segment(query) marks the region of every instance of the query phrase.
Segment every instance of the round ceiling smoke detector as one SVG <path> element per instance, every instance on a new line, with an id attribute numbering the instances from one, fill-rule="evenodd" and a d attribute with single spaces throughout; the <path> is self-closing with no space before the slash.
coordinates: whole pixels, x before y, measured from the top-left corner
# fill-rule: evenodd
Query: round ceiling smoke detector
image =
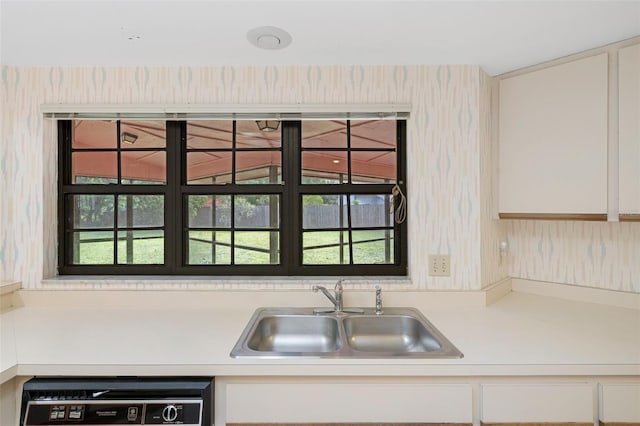
<path id="1" fill-rule="evenodd" d="M 292 37 L 285 31 L 276 27 L 266 26 L 252 29 L 247 34 L 247 38 L 251 44 L 259 48 L 264 49 L 273 50 L 282 49 L 288 46 L 292 42 Z"/>

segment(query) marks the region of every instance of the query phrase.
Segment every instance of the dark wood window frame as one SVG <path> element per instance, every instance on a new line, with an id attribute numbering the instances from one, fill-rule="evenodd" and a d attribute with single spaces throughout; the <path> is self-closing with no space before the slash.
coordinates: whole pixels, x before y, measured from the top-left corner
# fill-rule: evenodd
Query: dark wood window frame
<path id="1" fill-rule="evenodd" d="M 186 149 L 187 121 L 166 121 L 167 185 L 101 184 L 71 184 L 72 121 L 62 119 L 58 124 L 59 164 L 58 191 L 58 271 L 60 275 L 191 275 L 216 276 L 407 276 L 408 247 L 406 222 L 393 224 L 393 264 L 354 264 L 302 265 L 302 196 L 310 194 L 341 195 L 391 194 L 394 183 L 376 184 L 351 183 L 350 177 L 348 183 L 334 184 L 301 184 L 301 152 L 309 148 L 301 148 L 301 121 L 285 121 L 281 122 L 282 142 L 282 184 L 264 184 L 186 185 Z M 64 200 L 75 194 L 144 195 L 159 194 L 164 195 L 164 245 L 165 265 L 149 265 L 129 264 L 89 265 L 72 264 L 71 258 L 73 247 L 70 238 L 71 229 L 69 203 Z M 187 230 L 187 195 L 222 195 L 251 194 L 278 194 L 280 202 L 280 263 L 273 265 L 192 265 L 186 264 Z M 403 193 L 406 193 L 406 121 L 397 119 L 396 152 L 397 182 Z M 360 149 L 347 146 L 346 151 L 348 156 Z"/>

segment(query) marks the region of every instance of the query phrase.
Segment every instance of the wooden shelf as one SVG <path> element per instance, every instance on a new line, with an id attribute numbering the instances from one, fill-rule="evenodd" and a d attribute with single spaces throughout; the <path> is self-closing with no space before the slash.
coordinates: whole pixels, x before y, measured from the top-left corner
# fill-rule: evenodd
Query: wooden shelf
<path id="1" fill-rule="evenodd" d="M 607 221 L 607 214 L 557 214 L 535 213 L 499 213 L 499 219 L 538 220 L 556 220 L 579 221 Z M 640 214 L 637 220 L 640 220 Z"/>

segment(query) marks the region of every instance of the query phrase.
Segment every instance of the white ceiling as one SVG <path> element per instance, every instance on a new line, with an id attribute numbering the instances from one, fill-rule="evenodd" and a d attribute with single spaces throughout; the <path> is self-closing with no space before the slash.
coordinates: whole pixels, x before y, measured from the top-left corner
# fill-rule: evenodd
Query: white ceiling
<path id="1" fill-rule="evenodd" d="M 405 1 L 401 0 L 379 1 L 216 1 L 114 1 L 0 0 L 1 43 L 0 60 L 3 65 L 119 66 L 190 65 L 337 64 L 478 64 L 493 75 L 640 35 L 640 1 Z M 281 27 L 291 34 L 294 42 L 285 50 L 261 50 L 248 43 L 246 33 L 252 28 L 266 25 Z"/>

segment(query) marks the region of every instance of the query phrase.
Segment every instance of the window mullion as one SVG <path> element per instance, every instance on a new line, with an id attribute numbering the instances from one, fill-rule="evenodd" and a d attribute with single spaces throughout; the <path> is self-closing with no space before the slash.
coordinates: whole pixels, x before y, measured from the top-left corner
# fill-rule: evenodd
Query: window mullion
<path id="1" fill-rule="evenodd" d="M 236 197 L 235 192 L 231 194 L 230 213 L 230 264 L 235 266 L 235 248 L 236 228 L 235 217 Z M 231 187 L 236 188 L 237 161 L 236 154 L 237 123 L 234 119 L 232 127 L 231 165 Z"/>
<path id="2" fill-rule="evenodd" d="M 119 222 L 118 224 L 119 202 L 119 194 L 117 194 L 113 194 L 114 198 L 114 218 L 113 222 L 114 226 L 113 233 L 114 242 L 113 253 L 113 265 L 118 266 L 118 230 Z M 119 187 L 122 183 L 122 165 L 121 138 L 120 139 L 121 132 L 121 122 L 119 119 L 116 124 L 116 153 L 117 175 L 117 184 Z"/>
<path id="3" fill-rule="evenodd" d="M 406 121 L 398 121 L 397 128 L 397 150 L 396 154 L 397 168 L 397 181 L 403 193 L 407 195 L 406 180 L 407 182 L 406 169 Z M 408 228 L 406 221 L 401 224 L 395 223 L 394 219 L 394 232 L 397 236 L 394 240 L 394 248 L 395 264 L 404 266 L 406 268 L 408 264 L 408 252 L 407 248 Z M 396 204 L 394 211 L 397 206 Z"/>
<path id="4" fill-rule="evenodd" d="M 182 159 L 187 157 L 184 152 L 186 146 L 185 122 L 167 122 L 167 141 L 166 145 L 167 165 L 167 187 L 165 203 L 165 263 L 171 273 L 175 273 L 182 265 L 182 254 L 184 250 L 182 218 L 182 213 L 185 208 L 185 199 L 181 191 L 184 173 L 182 165 L 187 163 Z"/>
<path id="5" fill-rule="evenodd" d="M 352 154 L 351 147 L 351 120 L 348 120 L 347 123 L 347 175 L 347 182 L 348 184 L 352 184 L 352 163 L 351 158 Z M 344 182 L 339 182 L 342 183 Z"/>
<path id="6" fill-rule="evenodd" d="M 349 189 L 343 197 L 346 197 L 347 209 L 347 218 L 348 240 L 349 262 L 350 265 L 353 265 L 353 250 L 354 242 L 353 244 L 352 221 L 351 196 L 351 192 Z M 351 188 L 352 180 L 352 163 L 351 158 L 352 154 L 351 149 L 351 123 L 350 119 L 347 123 L 347 169 L 348 171 L 347 176 L 347 180 L 349 188 Z"/>
<path id="7" fill-rule="evenodd" d="M 295 122 L 283 122 L 282 140 L 283 154 L 283 175 L 284 179 L 283 206 L 283 213 L 281 217 L 281 263 L 289 275 L 295 274 L 299 269 L 301 264 L 302 248 L 301 203 L 300 186 L 301 164 L 300 160 L 301 128 L 301 121 Z"/>
<path id="8" fill-rule="evenodd" d="M 58 261 L 59 269 L 61 269 L 71 262 L 72 245 L 67 230 L 68 219 L 70 216 L 67 212 L 67 196 L 64 190 L 65 186 L 70 185 L 71 169 L 71 152 L 72 128 L 71 121 L 60 121 L 58 124 L 58 139 L 59 143 L 58 152 L 58 251 Z"/>

